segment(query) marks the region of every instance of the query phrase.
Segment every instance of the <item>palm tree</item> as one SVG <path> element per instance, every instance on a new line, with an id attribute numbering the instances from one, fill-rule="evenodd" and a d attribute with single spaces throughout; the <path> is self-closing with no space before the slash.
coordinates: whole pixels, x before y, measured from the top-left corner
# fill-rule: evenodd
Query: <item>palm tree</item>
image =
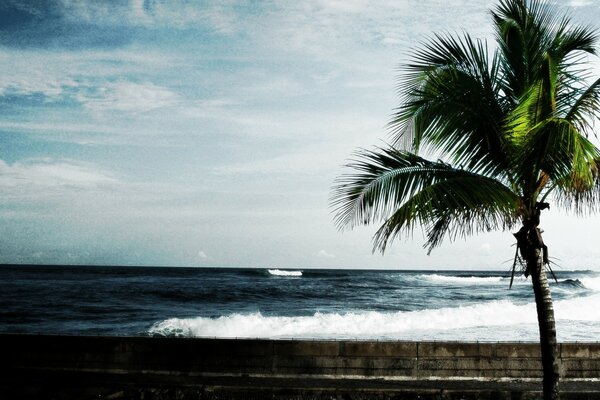
<path id="1" fill-rule="evenodd" d="M 600 151 L 587 137 L 594 132 L 592 124 L 599 115 L 600 79 L 591 83 L 586 67 L 587 56 L 595 53 L 596 32 L 588 27 L 573 27 L 568 17 L 558 18 L 549 4 L 533 0 L 501 0 L 492 12 L 497 49 L 489 49 L 485 41 L 475 40 L 468 36 L 435 35 L 416 52 L 399 80 L 400 105 L 394 112 L 391 122 L 392 143 L 388 147 L 359 151 L 348 167 L 350 171 L 339 177 L 334 184 L 331 201 L 340 229 L 375 223 L 382 223 L 374 237 L 374 250 L 383 251 L 393 239 L 411 233 L 418 225 L 423 228 L 429 252 L 446 237 L 467 236 L 481 231 L 519 229 L 515 234 L 518 252 L 515 260 L 520 260 L 525 276 L 531 275 L 537 310 L 542 355 L 544 396 L 548 399 L 558 397 L 559 370 L 553 306 L 545 269 L 548 265 L 547 250 L 539 227 L 541 211 L 549 207 L 548 201 L 581 214 L 594 207 L 600 194 Z M 437 160 L 425 159 L 422 154 Z"/>

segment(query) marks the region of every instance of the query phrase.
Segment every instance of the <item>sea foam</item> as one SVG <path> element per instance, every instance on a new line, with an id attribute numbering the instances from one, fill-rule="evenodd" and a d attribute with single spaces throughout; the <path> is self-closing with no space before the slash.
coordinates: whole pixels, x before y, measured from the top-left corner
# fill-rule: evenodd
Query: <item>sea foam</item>
<path id="1" fill-rule="evenodd" d="M 272 269 L 268 269 L 268 273 L 271 275 L 278 276 L 296 276 L 294 277 L 302 276 L 302 271 L 296 270 L 288 270 Z"/>
<path id="2" fill-rule="evenodd" d="M 582 278 L 579 278 L 579 280 L 583 285 L 585 288 L 597 291 L 600 291 L 600 277 L 586 277 Z"/>
<path id="3" fill-rule="evenodd" d="M 481 285 L 509 285 L 511 277 L 507 276 L 503 277 L 497 276 L 463 276 L 451 275 L 429 274 L 424 274 L 416 277 L 420 280 L 442 285 L 462 286 Z M 589 277 L 580 279 L 569 279 L 559 280 L 558 283 L 570 285 L 575 287 L 581 284 L 585 288 L 600 291 L 600 278 Z M 530 284 L 530 279 L 525 278 L 522 274 L 517 274 L 513 279 L 513 285 L 517 285 Z M 548 275 L 549 284 L 554 284 L 554 280 Z"/>
<path id="4" fill-rule="evenodd" d="M 428 275 L 424 274 L 418 276 L 421 280 L 441 284 L 464 285 L 496 285 L 501 283 L 507 278 L 499 277 L 488 277 L 466 276 L 454 276 L 434 274 Z"/>
<path id="5" fill-rule="evenodd" d="M 535 303 L 517 304 L 507 300 L 485 302 L 468 306 L 424 310 L 408 312 L 382 312 L 370 311 L 339 313 L 316 313 L 306 316 L 267 316 L 260 313 L 243 314 L 236 313 L 215 318 L 202 317 L 185 319 L 172 318 L 155 324 L 148 332 L 153 335 L 204 337 L 338 339 L 375 339 L 464 340 L 470 338 L 483 341 L 511 340 L 520 341 L 537 339 L 537 331 Z M 554 305 L 560 340 L 585 340 L 578 336 L 571 336 L 581 334 L 581 324 L 587 328 L 582 332 L 589 332 L 591 336 L 586 340 L 597 340 L 593 332 L 600 332 L 600 313 L 593 312 L 600 307 L 600 293 L 589 296 L 557 301 Z"/>

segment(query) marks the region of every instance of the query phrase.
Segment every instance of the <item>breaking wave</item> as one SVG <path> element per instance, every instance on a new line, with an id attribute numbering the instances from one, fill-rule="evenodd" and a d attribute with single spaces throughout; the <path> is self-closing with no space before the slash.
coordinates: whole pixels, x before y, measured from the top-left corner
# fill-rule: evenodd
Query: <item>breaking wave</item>
<path id="1" fill-rule="evenodd" d="M 297 277 L 302 276 L 302 271 L 298 270 L 288 270 L 272 269 L 268 269 L 268 273 L 271 275 L 276 276 L 292 276 Z"/>
<path id="2" fill-rule="evenodd" d="M 418 277 L 422 280 L 440 284 L 465 285 L 495 285 L 504 282 L 507 278 L 499 277 L 489 277 L 467 276 L 455 276 L 434 274 L 428 275 L 423 274 Z"/>
<path id="3" fill-rule="evenodd" d="M 537 340 L 536 312 L 534 303 L 516 304 L 506 299 L 453 308 L 428 309 L 417 311 L 381 312 L 372 311 L 337 313 L 317 313 L 305 316 L 267 316 L 259 312 L 246 314 L 235 313 L 215 318 L 202 317 L 181 319 L 173 318 L 154 324 L 148 333 L 152 335 L 198 337 L 251 338 L 353 339 L 432 339 L 464 340 L 471 336 L 476 340 L 488 341 L 507 340 Z M 585 325 L 591 340 L 597 340 L 594 332 L 600 332 L 600 313 L 595 312 L 600 306 L 600 293 L 591 296 L 555 301 L 554 307 L 561 340 L 582 340 L 579 336 L 570 335 L 581 335 L 581 324 Z"/>

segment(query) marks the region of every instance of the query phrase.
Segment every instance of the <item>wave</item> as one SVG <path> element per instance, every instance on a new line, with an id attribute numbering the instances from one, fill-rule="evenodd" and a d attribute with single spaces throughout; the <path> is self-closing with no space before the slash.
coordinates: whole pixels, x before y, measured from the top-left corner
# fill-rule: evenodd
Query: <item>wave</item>
<path id="1" fill-rule="evenodd" d="M 438 284 L 444 284 L 465 286 L 476 285 L 508 285 L 510 281 L 510 277 L 494 276 L 489 276 L 485 277 L 479 276 L 469 276 L 447 275 L 433 274 L 429 275 L 423 274 L 416 277 L 419 281 L 426 281 Z M 600 277 L 584 277 L 577 279 L 559 279 L 557 285 L 562 288 L 579 289 L 588 289 L 600 291 Z M 514 277 L 513 285 L 523 284 L 527 284 L 530 280 L 519 274 Z M 548 279 L 551 285 L 556 284 L 549 274 Z"/>
<path id="2" fill-rule="evenodd" d="M 288 270 L 272 269 L 268 269 L 268 273 L 271 275 L 278 276 L 292 276 L 297 277 L 302 276 L 302 271 L 298 270 Z"/>
<path id="3" fill-rule="evenodd" d="M 494 285 L 502 283 L 507 279 L 502 277 L 496 276 L 487 277 L 471 276 L 463 276 L 443 275 L 435 274 L 427 275 L 423 274 L 418 276 L 419 280 L 429 281 L 435 283 L 450 284 L 457 285 L 479 285 L 481 284 Z M 515 276 L 515 282 L 517 279 Z"/>
<path id="4" fill-rule="evenodd" d="M 183 319 L 173 318 L 154 324 L 148 332 L 152 335 L 196 337 L 255 338 L 343 339 L 440 339 L 463 340 L 470 338 L 474 340 L 537 340 L 537 330 L 535 304 L 516 304 L 507 300 L 503 300 L 451 308 L 429 309 L 417 311 L 385 312 L 368 311 L 340 313 L 317 313 L 307 316 L 267 316 L 260 313 L 242 314 L 236 313 L 216 318 L 203 317 Z M 600 313 L 595 312 L 600 306 L 600 295 L 556 301 L 554 305 L 559 334 L 562 341 L 572 338 L 568 332 L 582 333 L 580 325 L 588 326 L 582 331 L 592 335 L 600 330 Z M 592 336 L 587 339 L 597 340 L 597 336 Z"/>
<path id="5" fill-rule="evenodd" d="M 567 279 L 563 280 L 559 280 L 557 284 L 561 286 L 578 289 L 586 289 L 585 285 L 578 279 Z M 549 282 L 553 283 L 552 281 Z"/>

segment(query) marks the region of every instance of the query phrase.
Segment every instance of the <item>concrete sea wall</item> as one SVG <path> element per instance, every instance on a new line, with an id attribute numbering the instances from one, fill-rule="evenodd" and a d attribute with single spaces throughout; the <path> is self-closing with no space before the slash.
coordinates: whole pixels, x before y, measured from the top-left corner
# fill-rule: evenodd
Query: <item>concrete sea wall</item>
<path id="1" fill-rule="evenodd" d="M 541 375 L 540 349 L 538 345 L 521 343 L 473 343 L 437 342 L 263 340 L 120 337 L 46 336 L 41 335 L 0 335 L 0 352 L 4 360 L 0 369 L 0 398 L 43 398 L 44 393 L 54 393 L 53 398 L 181 398 L 220 398 L 244 398 L 250 393 L 268 393 L 268 398 L 293 398 L 311 393 L 312 399 L 348 393 L 377 394 L 378 398 L 390 398 L 403 392 L 403 399 L 411 393 L 422 398 L 429 393 L 454 398 L 467 398 L 469 393 L 477 398 L 502 398 L 501 393 L 513 399 L 518 392 L 523 399 L 530 392 L 534 397 L 538 394 Z M 600 397 L 600 344 L 564 343 L 559 346 L 564 387 L 575 393 L 596 393 Z M 179 395 L 156 395 L 162 391 L 173 391 Z"/>

